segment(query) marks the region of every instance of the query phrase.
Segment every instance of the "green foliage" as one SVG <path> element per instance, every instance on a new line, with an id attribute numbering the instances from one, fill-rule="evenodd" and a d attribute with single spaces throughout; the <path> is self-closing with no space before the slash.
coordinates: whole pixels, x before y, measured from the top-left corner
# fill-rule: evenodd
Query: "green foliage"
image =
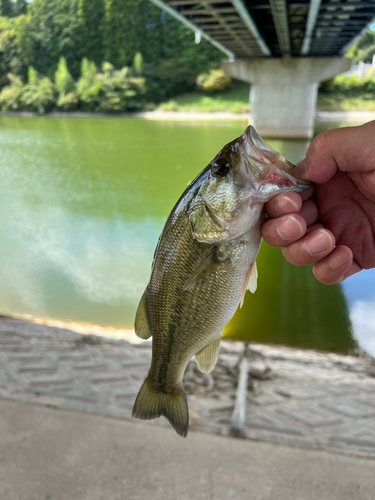
<path id="1" fill-rule="evenodd" d="M 21 16 L 18 18 L 13 18 L 9 19 L 4 17 L 0 17 L 0 88 L 4 85 L 8 83 L 7 77 L 7 73 L 10 73 L 21 76 L 26 76 L 26 66 L 23 62 L 21 53 L 20 40 L 18 29 L 21 25 L 25 16 Z"/>
<path id="2" fill-rule="evenodd" d="M 95 62 L 95 64 L 100 65 L 102 61 L 103 53 L 103 32 L 104 0 L 78 0 L 78 12 L 79 34 L 81 55 Z"/>
<path id="3" fill-rule="evenodd" d="M 134 69 L 135 73 L 139 76 L 142 74 L 143 66 L 143 58 L 141 53 L 139 52 L 137 52 L 134 57 L 133 64 Z"/>
<path id="4" fill-rule="evenodd" d="M 62 98 L 66 94 L 74 90 L 74 81 L 68 69 L 65 57 L 61 57 L 59 61 L 57 69 L 55 73 L 55 84 L 56 88 Z"/>
<path id="5" fill-rule="evenodd" d="M 7 76 L 10 85 L 4 87 L 1 92 L 0 95 L 1 109 L 5 111 L 15 111 L 19 109 L 21 104 L 21 99 L 23 87 L 23 83 L 21 78 L 19 76 L 9 73 Z"/>
<path id="6" fill-rule="evenodd" d="M 77 83 L 77 90 L 80 96 L 85 95 L 88 91 L 87 97 L 89 100 L 89 93 L 90 95 L 89 89 L 94 86 L 96 80 L 97 70 L 95 63 L 92 61 L 90 61 L 86 58 L 84 58 L 81 63 L 81 74 L 80 78 Z"/>
<path id="7" fill-rule="evenodd" d="M 32 86 L 37 84 L 39 78 L 38 73 L 31 65 L 28 70 L 28 85 Z"/>
<path id="8" fill-rule="evenodd" d="M 358 63 L 360 61 L 371 63 L 373 57 L 375 53 L 375 31 L 369 31 L 362 36 L 349 50 L 347 54 L 348 57 L 352 58 L 354 62 Z"/>
<path id="9" fill-rule="evenodd" d="M 192 90 L 195 85 L 195 79 L 196 75 L 194 70 L 192 64 L 172 59 L 161 61 L 157 67 L 155 64 L 144 63 L 142 75 L 146 80 L 146 100 L 150 102 L 159 102 L 173 96 Z"/>
<path id="10" fill-rule="evenodd" d="M 47 77 L 40 78 L 36 70 L 30 66 L 28 73 L 28 83 L 22 88 L 21 104 L 24 109 L 42 114 L 51 110 L 54 106 L 56 99 L 54 83 Z"/>
<path id="11" fill-rule="evenodd" d="M 230 85 L 232 80 L 229 76 L 225 74 L 223 70 L 219 69 L 215 69 L 210 71 L 209 73 L 205 73 L 198 76 L 197 81 L 197 85 L 199 89 L 208 94 L 212 94 L 222 92 L 227 89 Z"/>
<path id="12" fill-rule="evenodd" d="M 47 75 L 52 77 L 61 56 L 65 57 L 73 76 L 76 77 L 79 75 L 79 69 L 81 54 L 77 8 L 77 0 L 34 0 L 28 6 L 28 10 L 27 37 L 29 49 L 29 58 L 28 62 L 42 74 Z"/>
<path id="13" fill-rule="evenodd" d="M 0 15 L 3 16 L 10 17 L 14 14 L 15 10 L 15 6 L 12 0 L 0 0 Z"/>
<path id="14" fill-rule="evenodd" d="M 27 1 L 25 0 L 16 0 L 15 3 L 15 15 L 20 16 L 18 15 L 26 14 L 27 10 Z"/>
<path id="15" fill-rule="evenodd" d="M 71 111 L 77 109 L 79 105 L 79 96 L 77 92 L 73 91 L 65 94 L 61 94 L 59 97 L 57 101 L 57 107 L 63 110 L 64 111 Z"/>
<path id="16" fill-rule="evenodd" d="M 358 78 L 357 76 L 346 76 L 340 75 L 332 79 L 323 82 L 320 87 L 320 93 L 328 95 L 338 95 L 348 97 L 360 97 L 372 99 L 375 99 L 375 77 Z"/>
<path id="17" fill-rule="evenodd" d="M 94 72 L 92 66 L 88 60 L 82 66 L 82 75 L 77 85 L 83 109 L 91 111 L 112 112 L 118 112 L 126 110 L 133 110 L 141 108 L 143 104 L 142 94 L 144 93 L 144 80 L 141 78 L 136 78 L 132 77 L 127 67 L 117 70 L 109 63 L 103 63 L 102 69 L 101 73 Z"/>
<path id="18" fill-rule="evenodd" d="M 209 113 L 214 112 L 248 113 L 249 109 L 249 84 L 234 80 L 231 86 L 226 91 L 208 96 L 200 91 L 195 91 L 180 95 L 170 101 L 160 104 L 159 109 L 167 111 L 198 112 L 205 112 Z"/>

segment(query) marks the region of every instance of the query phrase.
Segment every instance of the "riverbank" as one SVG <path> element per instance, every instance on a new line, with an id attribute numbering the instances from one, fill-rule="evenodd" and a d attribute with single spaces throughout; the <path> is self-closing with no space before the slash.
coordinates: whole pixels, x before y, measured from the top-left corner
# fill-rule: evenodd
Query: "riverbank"
<path id="1" fill-rule="evenodd" d="M 170 111 L 156 110 L 151 111 L 132 113 L 99 113 L 77 112 L 52 112 L 41 115 L 33 112 L 0 112 L 0 116 L 31 117 L 64 118 L 135 118 L 150 120 L 181 121 L 249 121 L 249 113 L 211 112 L 196 112 L 188 111 L 184 112 L 178 111 Z M 375 111 L 322 111 L 316 110 L 315 117 L 317 121 L 342 122 L 342 121 L 363 123 L 375 119 Z"/>

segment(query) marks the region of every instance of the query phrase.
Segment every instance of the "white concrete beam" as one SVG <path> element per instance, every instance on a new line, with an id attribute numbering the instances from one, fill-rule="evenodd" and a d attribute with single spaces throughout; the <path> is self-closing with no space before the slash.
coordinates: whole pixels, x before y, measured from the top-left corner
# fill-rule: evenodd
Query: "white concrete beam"
<path id="1" fill-rule="evenodd" d="M 274 21 L 281 52 L 283 58 L 289 58 L 291 55 L 290 40 L 288 18 L 286 2 L 285 0 L 269 0 Z"/>
<path id="2" fill-rule="evenodd" d="M 249 13 L 243 4 L 242 0 L 231 0 L 231 2 L 240 17 L 253 36 L 259 47 L 262 53 L 266 56 L 271 56 L 271 52 L 269 48 L 260 34 L 256 26 Z"/>
<path id="3" fill-rule="evenodd" d="M 301 52 L 302 55 L 306 55 L 309 53 L 312 39 L 312 35 L 315 27 L 320 8 L 321 0 L 311 0 L 309 6 L 309 10 L 306 25 L 306 29 L 302 47 Z"/>

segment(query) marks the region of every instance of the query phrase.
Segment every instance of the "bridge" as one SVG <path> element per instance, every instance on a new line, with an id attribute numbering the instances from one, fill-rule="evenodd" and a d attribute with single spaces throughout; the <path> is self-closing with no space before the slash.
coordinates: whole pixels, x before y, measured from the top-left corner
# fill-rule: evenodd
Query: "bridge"
<path id="1" fill-rule="evenodd" d="M 343 56 L 348 49 L 375 21 L 375 0 L 149 0 L 194 31 L 197 43 L 204 37 L 226 55 L 227 60 L 223 62 L 223 70 L 232 77 L 252 84 L 250 93 L 251 119 L 261 134 L 271 137 L 312 137 L 318 83 L 346 71 L 350 66 L 350 61 Z"/>

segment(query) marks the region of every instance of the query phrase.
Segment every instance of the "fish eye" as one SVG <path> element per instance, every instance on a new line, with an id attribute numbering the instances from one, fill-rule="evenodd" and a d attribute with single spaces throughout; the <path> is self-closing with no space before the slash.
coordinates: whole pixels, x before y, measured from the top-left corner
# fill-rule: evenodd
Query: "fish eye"
<path id="1" fill-rule="evenodd" d="M 224 158 L 218 160 L 213 164 L 212 173 L 214 176 L 219 177 L 223 177 L 228 173 L 230 168 L 230 164 L 228 160 Z"/>

